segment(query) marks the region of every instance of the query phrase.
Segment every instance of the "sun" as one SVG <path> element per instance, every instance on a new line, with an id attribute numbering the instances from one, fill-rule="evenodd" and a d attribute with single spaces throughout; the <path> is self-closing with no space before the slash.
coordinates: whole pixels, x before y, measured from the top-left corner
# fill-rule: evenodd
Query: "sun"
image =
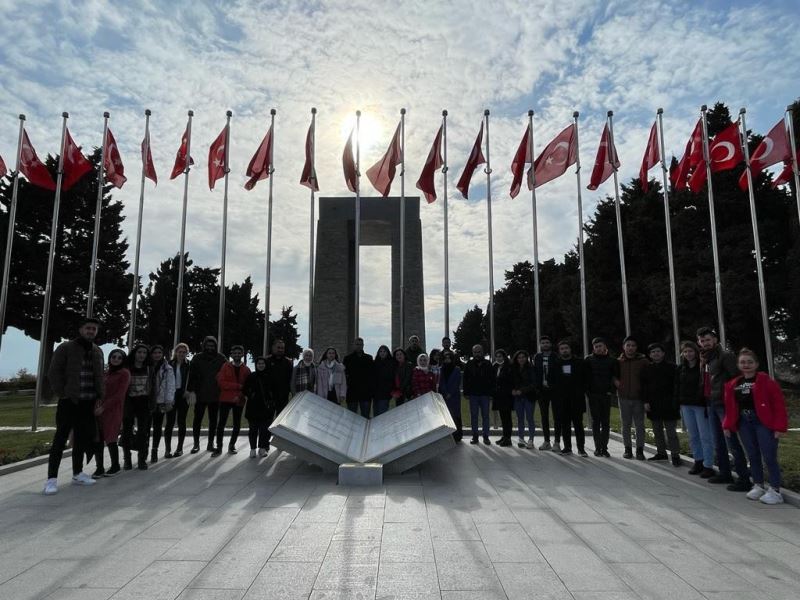
<path id="1" fill-rule="evenodd" d="M 359 126 L 359 138 L 362 162 L 366 154 L 383 143 L 388 145 L 389 139 L 383 140 L 384 129 L 380 121 L 370 114 L 362 111 Z M 356 122 L 355 112 L 352 112 L 343 119 L 341 129 L 341 136 L 343 145 L 355 126 Z M 355 152 L 355 135 L 354 137 L 354 154 Z"/>

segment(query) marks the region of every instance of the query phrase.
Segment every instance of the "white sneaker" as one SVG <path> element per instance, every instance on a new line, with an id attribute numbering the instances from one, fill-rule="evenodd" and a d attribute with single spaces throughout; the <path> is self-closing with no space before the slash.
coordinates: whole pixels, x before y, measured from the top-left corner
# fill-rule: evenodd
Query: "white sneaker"
<path id="1" fill-rule="evenodd" d="M 92 479 L 90 476 L 82 472 L 72 477 L 72 481 L 73 485 L 81 485 L 90 486 L 96 484 L 96 480 Z"/>
<path id="2" fill-rule="evenodd" d="M 776 490 L 770 486 L 764 494 L 760 497 L 760 501 L 765 504 L 772 505 L 783 503 L 784 501 L 783 497 L 780 492 Z"/>
<path id="3" fill-rule="evenodd" d="M 267 456 L 268 452 L 268 450 L 264 448 L 260 448 L 258 451 L 259 457 L 263 457 Z"/>
<path id="4" fill-rule="evenodd" d="M 547 451 L 552 449 L 552 447 L 549 441 L 545 441 L 540 445 L 538 449 L 541 451 Z"/>
<path id="5" fill-rule="evenodd" d="M 746 495 L 748 499 L 755 501 L 759 500 L 766 492 L 763 486 L 759 484 L 754 484 L 752 488 Z"/>
<path id="6" fill-rule="evenodd" d="M 526 443 L 524 438 L 523 437 L 519 437 L 518 440 L 517 444 L 519 448 L 524 448 L 526 447 Z"/>
<path id="7" fill-rule="evenodd" d="M 526 447 L 528 449 L 533 449 L 534 447 L 534 441 L 532 437 L 530 437 L 527 442 Z"/>
<path id="8" fill-rule="evenodd" d="M 552 451 L 558 453 L 562 452 L 561 451 L 561 446 L 559 442 L 555 442 L 552 446 Z"/>
<path id="9" fill-rule="evenodd" d="M 57 478 L 51 478 L 47 480 L 43 492 L 44 495 L 55 495 L 58 491 Z"/>
<path id="10" fill-rule="evenodd" d="M 250 458 L 256 458 L 256 449 L 251 449 L 249 455 Z"/>

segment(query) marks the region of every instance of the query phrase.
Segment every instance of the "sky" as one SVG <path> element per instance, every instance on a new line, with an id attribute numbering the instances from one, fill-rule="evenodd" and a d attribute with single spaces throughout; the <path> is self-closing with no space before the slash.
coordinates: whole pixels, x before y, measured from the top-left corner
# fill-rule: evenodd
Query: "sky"
<path id="1" fill-rule="evenodd" d="M 531 201 L 525 188 L 515 200 L 509 197 L 511 159 L 527 124 L 527 110 L 535 109 L 534 138 L 536 153 L 579 112 L 584 219 L 588 221 L 597 202 L 613 192 L 612 179 L 592 193 L 585 189 L 608 109 L 612 110 L 622 183 L 636 177 L 657 107 L 663 107 L 667 154 L 680 154 L 703 105 L 724 101 L 734 113 L 747 106 L 748 128 L 765 134 L 800 93 L 800 47 L 797 43 L 800 15 L 795 1 L 646 1 L 535 0 L 379 2 L 364 0 L 253 2 L 154 1 L 131 3 L 44 1 L 27 3 L 23 11 L 13 0 L 0 0 L 4 23 L 0 35 L 0 155 L 11 166 L 15 155 L 19 112 L 27 115 L 26 129 L 40 156 L 58 151 L 62 110 L 70 112 L 69 127 L 76 142 L 88 149 L 101 144 L 103 111 L 108 110 L 129 181 L 114 197 L 125 204 L 124 231 L 133 257 L 145 108 L 152 109 L 151 142 L 160 184 L 146 183 L 141 275 L 145 275 L 179 248 L 182 178 L 168 181 L 189 108 L 194 111 L 192 153 L 197 164 L 190 174 L 187 250 L 198 265 L 219 266 L 222 214 L 222 184 L 210 192 L 207 183 L 207 149 L 224 125 L 226 110 L 232 110 L 227 281 L 240 281 L 250 274 L 262 299 L 265 281 L 267 181 L 245 192 L 246 167 L 268 127 L 270 108 L 276 108 L 271 307 L 294 306 L 304 346 L 307 334 L 309 194 L 299 183 L 311 106 L 317 107 L 317 169 L 321 196 L 347 195 L 340 156 L 356 110 L 362 110 L 361 173 L 381 157 L 398 122 L 400 107 L 406 108 L 406 190 L 410 196 L 441 120 L 441 109 L 448 109 L 451 331 L 469 307 L 488 304 L 486 177 L 478 170 L 467 201 L 454 189 L 487 107 L 490 115 L 495 288 L 502 287 L 504 270 L 532 256 Z M 537 190 L 540 259 L 561 258 L 576 243 L 578 222 L 574 169 Z M 389 251 L 381 248 L 361 248 L 361 332 L 369 352 L 389 338 Z M 444 335 L 442 201 L 428 205 L 422 200 L 426 334 L 431 347 Z M 0 350 L 0 378 L 24 368 L 35 370 L 38 343 L 10 328 Z M 367 178 L 362 176 L 363 195 L 372 193 Z M 399 176 L 391 191 L 399 195 Z"/>

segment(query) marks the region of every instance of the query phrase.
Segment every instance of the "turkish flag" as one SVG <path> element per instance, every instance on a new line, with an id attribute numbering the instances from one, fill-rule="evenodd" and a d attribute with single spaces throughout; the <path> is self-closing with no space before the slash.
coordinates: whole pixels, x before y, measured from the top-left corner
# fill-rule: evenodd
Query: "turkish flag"
<path id="1" fill-rule="evenodd" d="M 753 181 L 762 173 L 764 169 L 779 162 L 785 161 L 791 157 L 789 142 L 785 122 L 782 120 L 777 123 L 763 139 L 750 157 L 750 164 Z M 739 187 L 746 192 L 748 188 L 746 170 L 740 177 L 739 182 Z"/>
<path id="2" fill-rule="evenodd" d="M 640 169 L 639 179 L 642 191 L 646 193 L 649 187 L 648 171 L 660 161 L 661 157 L 658 143 L 657 128 L 657 124 L 655 121 L 650 132 L 647 145 L 645 151 Z"/>
<path id="3" fill-rule="evenodd" d="M 403 149 L 401 143 L 401 124 L 399 123 L 388 148 L 382 158 L 367 170 L 366 175 L 374 187 L 384 197 L 388 196 L 396 170 L 396 166 L 402 162 L 403 156 Z"/>
<path id="4" fill-rule="evenodd" d="M 476 168 L 480 165 L 487 163 L 482 152 L 483 122 L 482 120 L 480 129 L 462 174 L 456 186 L 464 198 L 468 200 L 468 194 L 471 178 Z"/>
<path id="5" fill-rule="evenodd" d="M 228 132 L 228 126 L 226 125 L 211 145 L 209 149 L 208 162 L 208 180 L 210 189 L 213 190 L 216 181 L 224 177 L 227 170 L 226 148 Z"/>
<path id="6" fill-rule="evenodd" d="M 345 145 L 342 158 L 343 164 L 344 177 L 348 188 L 351 192 L 356 192 L 358 185 L 358 175 L 353 155 L 352 144 L 354 129 L 352 129 Z"/>
<path id="7" fill-rule="evenodd" d="M 270 176 L 272 168 L 272 160 L 273 128 L 271 124 L 269 129 L 250 162 L 247 169 L 246 174 L 250 179 L 244 185 L 245 189 L 252 190 L 255 186 L 257 182 Z"/>
<path id="8" fill-rule="evenodd" d="M 300 184 L 316 192 L 319 191 L 317 177 L 314 162 L 314 142 L 315 126 L 313 121 L 307 132 L 305 148 L 305 161 L 301 177 Z"/>
<path id="9" fill-rule="evenodd" d="M 524 174 L 524 169 L 526 164 L 532 161 L 530 149 L 530 141 L 531 129 L 529 124 L 526 130 L 516 152 L 512 161 L 511 169 L 512 173 L 512 182 L 510 190 L 510 197 L 515 198 L 518 194 L 521 188 L 522 179 Z"/>
<path id="10" fill-rule="evenodd" d="M 571 124 L 556 136 L 543 150 L 534 163 L 535 186 L 538 187 L 564 174 L 569 166 L 577 162 L 577 148 L 575 142 L 575 125 Z"/>
<path id="11" fill-rule="evenodd" d="M 110 129 L 107 129 L 107 133 L 104 148 L 104 153 L 103 162 L 107 181 L 116 187 L 120 189 L 127 180 L 124 174 L 124 166 L 114 137 Z"/>
<path id="12" fill-rule="evenodd" d="M 591 190 L 595 190 L 605 181 L 609 178 L 620 165 L 616 151 L 610 137 L 608 125 L 607 123 L 601 135 L 601 139 L 596 156 L 595 162 L 587 189 Z"/>
<path id="13" fill-rule="evenodd" d="M 733 169 L 743 161 L 743 154 L 738 122 L 733 122 L 715 136 L 709 145 L 710 169 L 712 173 Z M 689 181 L 689 188 L 694 193 L 699 193 L 707 179 L 707 175 L 705 167 L 705 161 L 701 160 L 695 169 Z"/>
<path id="14" fill-rule="evenodd" d="M 440 126 L 426 160 L 424 167 L 416 184 L 416 188 L 422 191 L 428 203 L 434 202 L 437 198 L 434 180 L 436 171 L 444 165 L 441 149 L 443 130 L 443 126 Z"/>
<path id="15" fill-rule="evenodd" d="M 773 182 L 771 186 L 773 189 L 780 185 L 787 183 L 792 179 L 793 175 L 793 166 L 790 158 L 784 161 L 784 168 L 778 176 Z M 798 150 L 796 155 L 796 159 L 799 164 L 800 162 L 800 150 Z"/>
<path id="16" fill-rule="evenodd" d="M 152 156 L 150 142 L 149 130 L 147 130 L 141 145 L 142 159 L 144 175 L 156 184 L 157 184 L 157 177 Z"/>
<path id="17" fill-rule="evenodd" d="M 67 128 L 66 133 L 63 162 L 62 190 L 66 191 L 70 189 L 85 175 L 93 168 L 91 163 L 85 157 L 82 153 L 80 147 L 76 145 Z"/>
<path id="18" fill-rule="evenodd" d="M 189 131 L 188 125 L 182 137 L 181 144 L 177 153 L 175 163 L 170 178 L 173 179 L 186 171 L 187 167 L 195 164 L 192 157 L 188 157 L 188 165 L 187 164 L 187 149 L 189 141 Z"/>
<path id="19" fill-rule="evenodd" d="M 2 156 L 0 156 L 0 177 L 4 177 L 7 173 L 7 168 L 5 163 L 2 158 Z"/>
<path id="20" fill-rule="evenodd" d="M 51 191 L 55 190 L 56 186 L 48 169 L 39 159 L 28 137 L 27 132 L 23 130 L 22 144 L 20 152 L 20 172 L 27 178 L 30 183 Z"/>
<path id="21" fill-rule="evenodd" d="M 671 181 L 673 189 L 681 190 L 685 189 L 692 169 L 697 167 L 703 160 L 703 148 L 702 119 L 698 119 L 698 121 L 688 142 L 687 142 L 684 154 L 680 161 Z"/>

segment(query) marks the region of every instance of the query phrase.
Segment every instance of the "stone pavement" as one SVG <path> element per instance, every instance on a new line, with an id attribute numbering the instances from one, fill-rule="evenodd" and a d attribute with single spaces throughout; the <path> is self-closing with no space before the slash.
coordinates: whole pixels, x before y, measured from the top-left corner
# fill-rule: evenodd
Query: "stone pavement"
<path id="1" fill-rule="evenodd" d="M 64 460 L 58 496 L 40 496 L 46 470 L 41 466 L 0 477 L 0 600 L 47 598 L 51 600 L 160 599 L 200 600 L 387 599 L 495 600 L 502 599 L 628 600 L 638 598 L 757 600 L 798 598 L 800 583 L 800 510 L 787 505 L 768 507 L 699 480 L 667 464 L 652 465 L 620 459 L 562 458 L 553 453 L 465 444 L 405 475 L 389 477 L 380 489 L 344 489 L 334 479 L 284 453 L 274 452 L 264 459 L 248 459 L 243 440 L 239 455 L 213 458 L 206 453 L 161 461 L 146 472 L 131 471 L 87 489 L 68 485 L 69 460 Z M 612 442 L 611 452 L 619 458 L 622 447 Z"/>

